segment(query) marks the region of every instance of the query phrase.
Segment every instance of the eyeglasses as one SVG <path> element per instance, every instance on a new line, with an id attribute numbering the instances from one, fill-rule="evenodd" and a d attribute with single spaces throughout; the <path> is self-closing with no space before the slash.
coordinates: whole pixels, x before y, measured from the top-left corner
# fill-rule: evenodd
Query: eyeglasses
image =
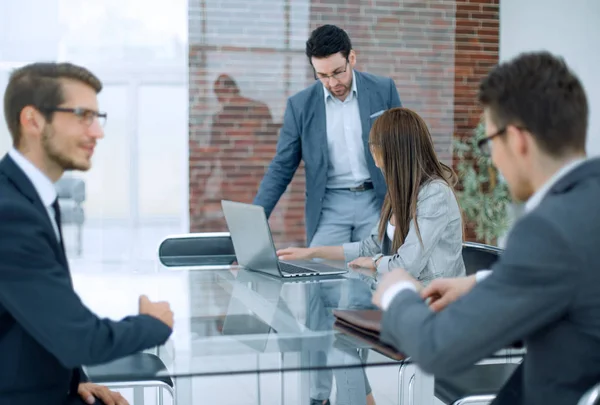
<path id="1" fill-rule="evenodd" d="M 347 70 L 349 62 L 348 58 L 347 57 L 343 70 L 332 73 L 334 74 L 327 75 L 315 72 L 314 68 L 313 66 L 313 70 L 314 76 L 316 80 L 327 81 L 332 78 L 338 80 Z"/>
<path id="2" fill-rule="evenodd" d="M 496 132 L 478 141 L 477 145 L 482 154 L 487 157 L 490 157 L 492 152 L 491 147 L 491 140 L 496 137 L 502 135 L 506 133 L 506 127 L 504 127 Z"/>
<path id="3" fill-rule="evenodd" d="M 98 112 L 96 111 L 84 108 L 72 108 L 55 107 L 51 108 L 44 108 L 41 110 L 47 113 L 60 112 L 72 113 L 77 116 L 80 120 L 83 123 L 87 126 L 90 126 L 96 118 L 100 126 L 102 127 L 105 125 L 107 117 L 107 113 Z"/>

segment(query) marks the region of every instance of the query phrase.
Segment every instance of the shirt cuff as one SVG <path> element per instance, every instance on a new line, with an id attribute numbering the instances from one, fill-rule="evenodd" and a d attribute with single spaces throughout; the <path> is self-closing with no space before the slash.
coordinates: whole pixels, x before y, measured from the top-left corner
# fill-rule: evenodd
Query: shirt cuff
<path id="1" fill-rule="evenodd" d="M 344 254 L 344 258 L 346 262 L 347 263 L 356 259 L 360 257 L 360 243 L 362 242 L 355 242 L 353 243 L 346 243 L 342 245 Z"/>
<path id="2" fill-rule="evenodd" d="M 383 295 L 381 304 L 384 311 L 388 309 L 394 298 L 401 292 L 405 290 L 411 290 L 416 292 L 416 288 L 412 282 L 406 281 L 400 281 L 389 288 Z"/>
<path id="3" fill-rule="evenodd" d="M 378 265 L 377 266 L 377 273 L 382 274 L 389 272 L 389 263 L 392 258 L 392 256 L 383 256 L 379 261 Z"/>
<path id="4" fill-rule="evenodd" d="M 480 282 L 489 276 L 492 272 L 492 270 L 479 270 L 481 271 L 477 271 L 475 275 L 476 281 L 478 283 Z"/>

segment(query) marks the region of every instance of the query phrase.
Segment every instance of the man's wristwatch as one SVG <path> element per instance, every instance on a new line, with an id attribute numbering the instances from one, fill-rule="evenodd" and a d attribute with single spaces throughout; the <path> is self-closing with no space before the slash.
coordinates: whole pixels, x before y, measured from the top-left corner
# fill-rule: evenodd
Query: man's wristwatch
<path id="1" fill-rule="evenodd" d="M 378 253 L 372 257 L 373 264 L 375 268 L 376 270 L 377 268 L 377 261 L 383 257 L 384 255 L 382 253 Z"/>

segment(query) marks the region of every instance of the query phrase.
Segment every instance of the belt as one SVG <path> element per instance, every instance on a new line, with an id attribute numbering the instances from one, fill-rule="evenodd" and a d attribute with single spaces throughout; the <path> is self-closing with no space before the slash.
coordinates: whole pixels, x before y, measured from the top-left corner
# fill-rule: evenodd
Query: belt
<path id="1" fill-rule="evenodd" d="M 345 188 L 336 188 L 336 190 L 345 190 L 355 192 L 360 192 L 370 190 L 374 188 L 373 183 L 371 182 L 364 182 L 364 183 L 360 185 L 355 187 Z"/>

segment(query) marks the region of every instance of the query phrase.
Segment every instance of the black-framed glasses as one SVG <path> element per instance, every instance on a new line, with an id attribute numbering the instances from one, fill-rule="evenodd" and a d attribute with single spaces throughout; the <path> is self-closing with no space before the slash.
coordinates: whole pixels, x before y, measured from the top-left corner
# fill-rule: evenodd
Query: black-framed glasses
<path id="1" fill-rule="evenodd" d="M 496 132 L 478 141 L 477 145 L 482 154 L 487 157 L 490 157 L 492 152 L 491 147 L 491 140 L 496 137 L 502 135 L 506 133 L 506 127 L 504 127 Z"/>
<path id="2" fill-rule="evenodd" d="M 42 108 L 42 111 L 49 113 L 60 112 L 71 113 L 77 116 L 80 120 L 83 123 L 88 127 L 97 119 L 100 126 L 102 127 L 105 125 L 107 118 L 107 113 L 104 113 L 84 108 L 76 108 L 56 107 L 51 108 Z"/>
<path id="3" fill-rule="evenodd" d="M 315 80 L 327 81 L 331 79 L 332 78 L 338 80 L 341 76 L 342 75 L 347 72 L 348 67 L 349 63 L 349 59 L 347 57 L 346 59 L 346 63 L 344 66 L 343 70 L 332 73 L 334 74 L 327 75 L 315 72 L 314 68 L 313 66 L 313 71 Z"/>

